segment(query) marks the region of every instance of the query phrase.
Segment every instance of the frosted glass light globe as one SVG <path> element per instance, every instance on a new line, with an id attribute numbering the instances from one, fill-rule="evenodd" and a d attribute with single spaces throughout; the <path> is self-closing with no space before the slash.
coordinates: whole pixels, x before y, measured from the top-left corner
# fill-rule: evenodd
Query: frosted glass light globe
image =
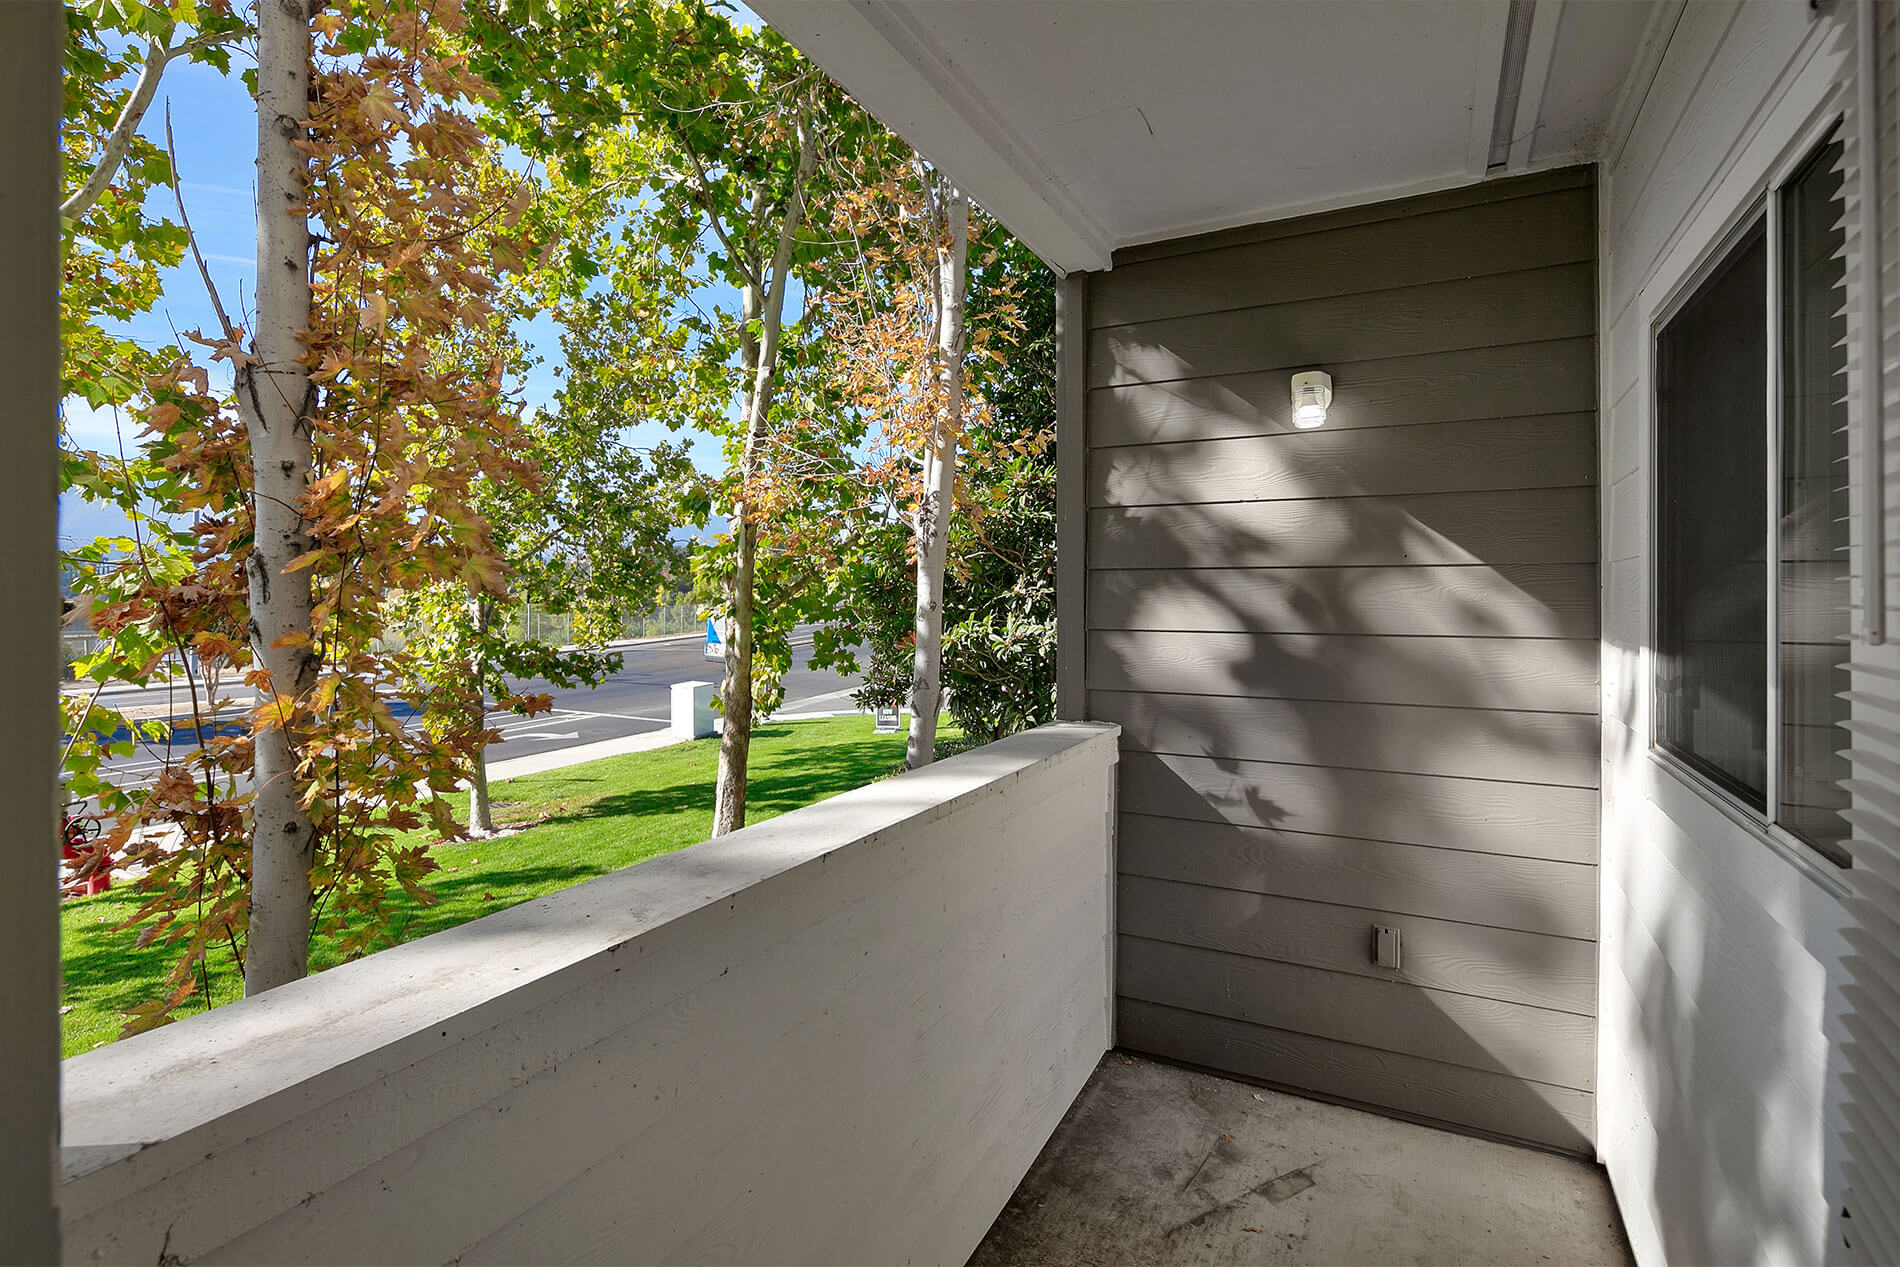
<path id="1" fill-rule="evenodd" d="M 1314 429 L 1324 425 L 1333 394 L 1331 376 L 1323 371 L 1306 371 L 1292 375 L 1291 388 L 1294 426 L 1301 429 Z"/>

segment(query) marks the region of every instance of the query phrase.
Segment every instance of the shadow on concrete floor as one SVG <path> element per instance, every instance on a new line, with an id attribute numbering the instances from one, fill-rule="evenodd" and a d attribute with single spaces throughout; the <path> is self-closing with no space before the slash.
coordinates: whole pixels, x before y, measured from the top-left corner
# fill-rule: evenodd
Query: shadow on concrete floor
<path id="1" fill-rule="evenodd" d="M 1589 1163 L 1317 1102 L 1113 1051 L 1098 1068 L 971 1260 L 972 1267 L 1035 1264 L 1093 1267 L 1128 1264 L 1628 1264 L 1632 1261 L 1605 1175 Z"/>

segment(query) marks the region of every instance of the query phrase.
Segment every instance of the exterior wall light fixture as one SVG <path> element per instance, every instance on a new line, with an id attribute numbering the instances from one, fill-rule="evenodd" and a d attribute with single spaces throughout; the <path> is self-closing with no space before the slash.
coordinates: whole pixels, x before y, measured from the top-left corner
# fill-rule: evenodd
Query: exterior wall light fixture
<path id="1" fill-rule="evenodd" d="M 1294 425 L 1301 429 L 1315 429 L 1324 425 L 1333 396 L 1331 375 L 1323 371 L 1314 370 L 1293 374 L 1291 381 L 1291 389 Z"/>

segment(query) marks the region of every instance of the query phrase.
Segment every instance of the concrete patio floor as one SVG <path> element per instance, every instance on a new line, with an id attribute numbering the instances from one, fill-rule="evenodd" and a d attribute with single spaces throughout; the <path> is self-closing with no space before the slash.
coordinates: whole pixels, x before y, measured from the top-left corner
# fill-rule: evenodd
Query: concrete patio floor
<path id="1" fill-rule="evenodd" d="M 1593 1164 L 1292 1096 L 1114 1051 L 1105 1058 L 970 1261 L 974 1267 L 1045 1263 L 1097 1267 L 1113 1264 L 1628 1264 L 1632 1261 L 1606 1178 Z"/>

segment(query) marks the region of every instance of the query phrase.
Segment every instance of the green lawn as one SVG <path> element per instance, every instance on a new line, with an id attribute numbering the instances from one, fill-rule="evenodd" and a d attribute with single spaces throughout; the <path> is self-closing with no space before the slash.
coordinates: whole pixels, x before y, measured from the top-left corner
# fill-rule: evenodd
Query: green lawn
<path id="1" fill-rule="evenodd" d="M 515 836 L 439 844 L 435 855 L 442 868 L 427 883 L 440 901 L 424 909 L 398 894 L 396 941 L 411 940 L 704 840 L 710 829 L 718 741 L 704 740 L 595 762 L 495 784 L 492 790 L 497 824 L 534 823 Z M 156 994 L 170 962 L 164 947 L 135 948 L 136 930 L 111 930 L 137 908 L 129 885 L 100 896 L 67 901 L 62 909 L 64 1055 L 75 1055 L 113 1040 L 121 1029 L 121 1010 Z M 748 822 L 761 821 L 881 778 L 902 765 L 905 735 L 874 735 L 869 717 L 768 724 L 755 731 L 750 760 Z M 213 997 L 219 1005 L 240 996 L 241 984 L 228 956 L 213 956 Z M 312 960 L 321 967 L 335 963 L 334 950 L 318 943 Z M 940 755 L 957 749 L 957 733 L 947 728 Z M 196 998 L 179 1015 L 205 1010 Z"/>

